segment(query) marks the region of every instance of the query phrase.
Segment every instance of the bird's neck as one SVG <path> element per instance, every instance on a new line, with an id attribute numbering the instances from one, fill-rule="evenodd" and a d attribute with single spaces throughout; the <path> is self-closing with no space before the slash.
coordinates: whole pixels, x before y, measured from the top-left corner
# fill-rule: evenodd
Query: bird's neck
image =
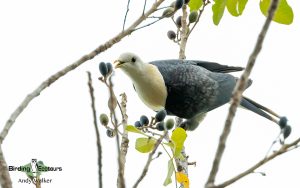
<path id="1" fill-rule="evenodd" d="M 134 74 L 130 75 L 130 76 L 132 80 L 139 97 L 147 106 L 153 110 L 157 111 L 163 109 L 164 109 L 166 101 L 167 96 L 167 92 L 164 80 L 161 74 L 156 66 L 149 64 L 144 64 L 143 69 L 145 70 L 139 72 L 138 74 Z"/>

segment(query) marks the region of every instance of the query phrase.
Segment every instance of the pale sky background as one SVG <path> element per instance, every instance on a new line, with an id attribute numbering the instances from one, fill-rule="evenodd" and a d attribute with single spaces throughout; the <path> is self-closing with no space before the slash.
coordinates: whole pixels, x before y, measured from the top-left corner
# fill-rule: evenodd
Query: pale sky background
<path id="1" fill-rule="evenodd" d="M 33 157 L 42 160 L 47 166 L 61 166 L 64 171 L 44 173 L 42 177 L 53 179 L 51 184 L 43 184 L 42 188 L 67 187 L 98 187 L 97 160 L 96 142 L 89 97 L 86 71 L 91 71 L 94 81 L 97 109 L 98 114 L 108 112 L 107 103 L 107 90 L 97 79 L 100 75 L 98 69 L 99 61 L 112 62 L 124 51 L 136 52 L 145 61 L 178 57 L 178 46 L 169 40 L 166 35 L 167 31 L 175 28 L 171 20 L 163 20 L 156 24 L 136 32 L 108 50 L 56 82 L 31 103 L 16 121 L 3 144 L 3 149 L 8 165 L 17 166 L 27 164 Z M 54 0 L 50 1 L 38 0 L 12 0 L 8 1 L 0 0 L 0 83 L 1 87 L 0 108 L 0 129 L 26 95 L 52 74 L 70 64 L 120 32 L 123 22 L 127 1 L 113 0 L 109 1 L 95 0 L 76 1 L 66 0 Z M 294 23 L 289 26 L 272 23 L 263 47 L 251 76 L 253 84 L 244 94 L 249 97 L 272 109 L 280 115 L 286 115 L 293 128 L 292 134 L 287 141 L 291 141 L 300 136 L 299 97 L 299 69 L 300 29 L 299 25 L 300 2 L 296 0 L 288 0 L 295 13 Z M 249 1 L 243 15 L 237 19 L 226 12 L 219 26 L 212 25 L 211 5 L 207 7 L 199 24 L 189 39 L 186 54 L 188 59 L 208 60 L 230 65 L 245 66 L 265 18 L 259 11 L 259 1 Z M 237 114 L 216 181 L 221 182 L 248 168 L 264 157 L 269 147 L 279 132 L 277 125 L 250 112 L 240 109 Z M 210 113 L 196 131 L 187 133 L 186 151 L 190 157 L 190 161 L 196 161 L 198 166 L 189 168 L 191 187 L 203 187 L 208 175 L 228 110 L 228 104 Z M 231 188 L 270 187 L 276 188 L 283 187 L 294 188 L 299 187 L 300 150 L 298 149 L 275 159 L 257 170 L 267 175 L 253 174 L 230 186 Z M 150 116 L 155 114 L 144 105 L 133 91 L 131 81 L 118 70 L 114 79 L 116 95 L 126 91 L 128 95 L 128 107 L 129 123 L 133 123 L 143 114 Z M 107 137 L 104 128 L 100 126 L 100 131 L 103 150 L 103 175 L 104 187 L 115 187 L 117 175 L 117 166 L 115 140 Z M 127 159 L 125 176 L 127 186 L 131 188 L 143 169 L 148 155 L 139 153 L 134 148 L 134 142 L 138 135 L 130 134 L 130 145 Z M 164 154 L 152 163 L 148 175 L 139 186 L 144 188 L 161 187 L 166 176 L 168 156 Z M 131 7 L 128 17 L 127 26 L 141 14 L 144 0 L 131 0 Z M 30 188 L 34 186 L 18 183 L 18 179 L 26 178 L 25 174 L 18 172 L 10 172 L 14 187 Z M 153 1 L 149 1 L 148 9 Z M 166 1 L 165 6 L 172 2 Z"/>

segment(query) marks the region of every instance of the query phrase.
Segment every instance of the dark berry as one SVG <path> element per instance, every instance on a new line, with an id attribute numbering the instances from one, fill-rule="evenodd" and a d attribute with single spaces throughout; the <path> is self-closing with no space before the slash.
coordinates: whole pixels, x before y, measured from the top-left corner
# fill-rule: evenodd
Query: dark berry
<path id="1" fill-rule="evenodd" d="M 140 118 L 140 124 L 143 126 L 145 126 L 149 124 L 149 119 L 144 115 L 143 114 Z"/>
<path id="2" fill-rule="evenodd" d="M 191 13 L 190 11 L 189 18 L 189 23 L 197 22 L 196 21 L 198 16 L 198 12 L 196 11 L 192 11 Z"/>
<path id="3" fill-rule="evenodd" d="M 113 129 L 109 128 L 108 128 L 106 132 L 107 136 L 111 138 L 115 136 L 115 131 Z"/>
<path id="4" fill-rule="evenodd" d="M 166 128 L 169 130 L 173 128 L 175 123 L 173 119 L 168 119 L 165 124 L 166 124 Z"/>
<path id="5" fill-rule="evenodd" d="M 99 69 L 101 74 L 105 77 L 107 75 L 108 71 L 106 64 L 103 62 L 102 61 L 99 65 Z"/>
<path id="6" fill-rule="evenodd" d="M 282 128 L 286 127 L 288 119 L 284 116 L 280 118 L 279 123 L 278 123 L 281 128 Z"/>
<path id="7" fill-rule="evenodd" d="M 109 121 L 109 119 L 107 115 L 103 113 L 103 114 L 100 115 L 100 123 L 105 126 L 107 126 Z"/>
<path id="8" fill-rule="evenodd" d="M 166 110 L 161 110 L 157 112 L 155 116 L 156 121 L 159 122 L 164 120 L 167 114 Z"/>
<path id="9" fill-rule="evenodd" d="M 177 10 L 181 8 L 182 8 L 183 4 L 184 4 L 184 0 L 176 0 L 175 5 L 175 9 Z"/>
<path id="10" fill-rule="evenodd" d="M 178 16 L 175 22 L 178 28 L 179 28 L 183 25 L 181 25 L 182 23 L 181 22 L 182 16 Z"/>
<path id="11" fill-rule="evenodd" d="M 134 123 L 135 127 L 140 128 L 138 127 L 142 127 L 141 123 L 139 122 L 141 121 L 137 121 Z"/>
<path id="12" fill-rule="evenodd" d="M 112 64 L 109 62 L 106 63 L 107 70 L 107 74 L 111 74 L 113 69 Z"/>
<path id="13" fill-rule="evenodd" d="M 156 129 L 160 131 L 164 131 L 165 129 L 165 127 L 164 122 L 160 122 L 156 124 Z"/>
<path id="14" fill-rule="evenodd" d="M 176 37 L 176 33 L 174 31 L 170 30 L 167 32 L 167 35 L 170 40 L 174 40 Z"/>
<path id="15" fill-rule="evenodd" d="M 187 4 L 191 1 L 189 0 L 184 0 L 184 3 Z"/>

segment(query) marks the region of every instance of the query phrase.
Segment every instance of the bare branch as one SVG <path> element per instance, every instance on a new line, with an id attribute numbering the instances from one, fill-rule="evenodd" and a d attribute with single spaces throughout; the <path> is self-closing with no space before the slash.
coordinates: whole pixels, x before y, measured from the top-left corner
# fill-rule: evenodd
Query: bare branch
<path id="1" fill-rule="evenodd" d="M 181 37 L 180 48 L 179 55 L 179 59 L 184 59 L 186 58 L 185 54 L 186 44 L 188 39 L 187 30 L 188 30 L 187 23 L 186 18 L 187 20 L 187 6 L 184 4 L 182 8 L 182 12 L 183 12 L 181 20 L 182 25 L 182 29 L 180 33 L 181 34 L 180 39 Z"/>
<path id="2" fill-rule="evenodd" d="M 224 127 L 222 134 L 220 137 L 219 143 L 210 174 L 206 184 L 206 187 L 213 187 L 215 181 L 216 175 L 219 169 L 220 162 L 225 149 L 225 144 L 231 129 L 232 122 L 236 112 L 237 108 L 240 103 L 243 91 L 244 91 L 247 82 L 252 69 L 255 63 L 257 57 L 262 47 L 263 42 L 268 29 L 273 17 L 273 16 L 278 4 L 278 0 L 273 0 L 268 12 L 268 15 L 266 20 L 258 37 L 254 50 L 250 56 L 246 67 L 237 84 L 235 89 L 233 93 L 232 102 L 230 106 L 229 111 Z"/>
<path id="3" fill-rule="evenodd" d="M 12 188 L 12 182 L 9 174 L 7 165 L 5 160 L 4 157 L 1 145 L 0 146 L 0 184 L 2 188 Z"/>
<path id="4" fill-rule="evenodd" d="M 12 113 L 10 117 L 7 121 L 0 135 L 0 144 L 3 144 L 2 143 L 9 131 L 11 127 L 14 123 L 18 117 L 33 99 L 41 94 L 41 92 L 52 84 L 57 80 L 71 71 L 75 69 L 87 61 L 92 59 L 96 56 L 105 51 L 111 47 L 115 44 L 121 41 L 124 37 L 129 35 L 136 30 L 133 30 L 139 25 L 150 15 L 154 12 L 155 12 L 158 7 L 165 0 L 157 0 L 152 6 L 145 14 L 145 15 L 140 16 L 134 23 L 125 30 L 117 35 L 98 47 L 94 50 L 88 54 L 83 56 L 72 64 L 64 68 L 51 76 L 39 85 L 36 89 L 26 96 L 26 97 L 13 113 Z"/>
<path id="5" fill-rule="evenodd" d="M 150 164 L 153 160 L 153 156 L 155 153 L 158 147 L 162 141 L 165 136 L 167 135 L 167 131 L 165 131 L 164 135 L 163 135 L 159 138 L 155 144 L 153 149 L 151 153 L 149 153 L 148 158 L 148 159 L 140 176 L 134 185 L 133 188 L 137 188 L 139 184 L 143 179 L 146 175 L 148 171 Z"/>
<path id="6" fill-rule="evenodd" d="M 93 117 L 93 121 L 96 134 L 96 140 L 98 156 L 98 167 L 99 183 L 99 187 L 101 188 L 103 187 L 102 170 L 102 149 L 100 135 L 98 127 L 96 111 L 95 104 L 94 89 L 92 83 L 91 73 L 89 72 L 87 72 L 88 76 L 88 83 L 89 91 L 91 99 L 91 105 Z"/>
<path id="7" fill-rule="evenodd" d="M 214 188 L 222 188 L 227 186 L 235 182 L 249 174 L 254 172 L 256 169 L 282 154 L 283 154 L 290 151 L 300 142 L 300 138 L 296 139 L 296 140 L 289 144 L 283 145 L 282 146 L 279 150 L 274 152 L 274 153 L 267 157 L 266 157 L 248 169 L 234 177 L 218 185 L 214 186 L 211 187 Z"/>
<path id="8" fill-rule="evenodd" d="M 122 31 L 124 31 L 125 26 L 127 17 L 129 10 L 130 0 L 128 0 L 126 13 L 125 14 L 123 25 Z"/>

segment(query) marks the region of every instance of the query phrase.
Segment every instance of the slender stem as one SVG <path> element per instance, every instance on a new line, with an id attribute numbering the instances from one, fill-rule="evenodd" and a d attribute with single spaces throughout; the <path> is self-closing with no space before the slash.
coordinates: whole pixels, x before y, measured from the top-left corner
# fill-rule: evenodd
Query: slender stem
<path id="1" fill-rule="evenodd" d="M 142 29 L 146 27 L 150 26 L 159 21 L 163 19 L 165 17 L 157 17 L 157 20 L 154 21 L 148 24 L 135 28 L 134 31 L 138 31 L 136 30 Z M 149 18 L 149 17 L 148 16 L 148 18 Z"/>
<path id="2" fill-rule="evenodd" d="M 167 133 L 167 131 L 165 131 L 164 135 L 161 136 L 156 142 L 152 151 L 148 156 L 148 159 L 141 174 L 134 185 L 133 188 L 137 188 L 139 184 L 143 179 L 146 175 L 149 169 L 150 164 L 153 160 L 153 156 L 155 153 L 158 147 Z"/>
<path id="3" fill-rule="evenodd" d="M 100 135 L 98 127 L 96 111 L 95 104 L 94 89 L 92 83 L 91 73 L 89 72 L 87 72 L 88 78 L 88 83 L 89 91 L 91 99 L 91 105 L 93 117 L 93 122 L 96 134 L 96 140 L 98 156 L 98 168 L 99 184 L 99 188 L 101 188 L 103 187 L 102 170 L 102 149 Z"/>
<path id="4" fill-rule="evenodd" d="M 124 31 L 127 17 L 129 10 L 130 0 L 128 0 L 127 7 L 124 19 L 123 24 L 122 32 L 123 31 Z"/>
<path id="5" fill-rule="evenodd" d="M 252 70 L 255 63 L 257 57 L 262 48 L 262 45 L 270 24 L 272 20 L 273 16 L 278 4 L 278 0 L 273 0 L 271 5 L 269 9 L 269 13 L 267 18 L 258 37 L 254 50 L 250 56 L 246 67 L 242 75 L 239 80 L 233 93 L 232 102 L 230 106 L 229 111 L 224 127 L 223 131 L 220 137 L 219 144 L 215 156 L 210 174 L 206 184 L 206 187 L 213 187 L 217 173 L 219 169 L 220 162 L 223 155 L 225 149 L 226 141 L 229 135 L 234 117 L 238 106 L 240 103 L 242 96 L 242 94 L 245 88 L 250 74 Z"/>
<path id="6" fill-rule="evenodd" d="M 202 7 L 199 11 L 199 14 L 196 21 L 190 30 L 187 35 L 188 38 L 189 36 L 192 32 L 196 26 L 198 24 L 203 12 L 204 12 L 205 8 L 210 2 L 211 1 L 205 1 L 204 3 L 203 1 L 203 6 Z"/>

